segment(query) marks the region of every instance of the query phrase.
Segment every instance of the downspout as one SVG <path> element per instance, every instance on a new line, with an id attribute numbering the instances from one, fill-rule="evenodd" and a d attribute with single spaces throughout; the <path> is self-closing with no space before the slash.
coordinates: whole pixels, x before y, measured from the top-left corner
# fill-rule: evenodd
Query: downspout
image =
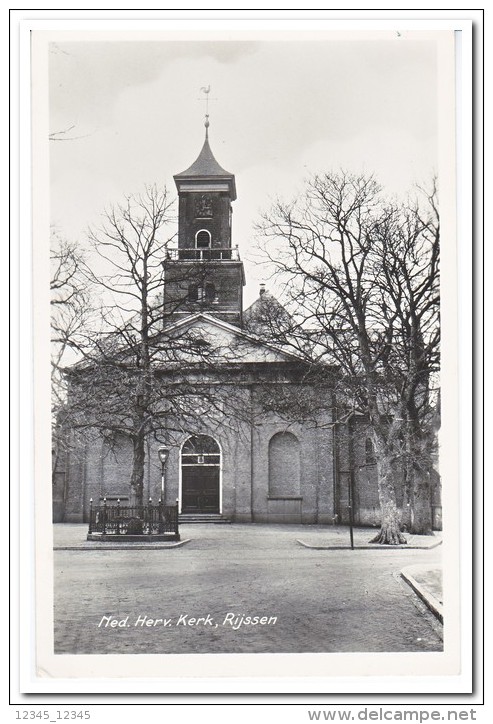
<path id="1" fill-rule="evenodd" d="M 316 461 L 316 478 L 317 484 L 316 484 L 315 507 L 315 520 L 317 524 L 320 522 L 320 498 L 321 476 L 321 467 L 320 454 L 319 435 L 320 431 L 316 427 L 316 443 L 315 447 Z M 303 505 L 303 498 L 301 501 L 301 521 L 303 524 L 303 515 L 302 511 Z M 303 489 L 301 486 L 300 494 Z"/>
<path id="2" fill-rule="evenodd" d="M 348 423 L 348 448 L 349 470 L 349 479 L 348 500 L 349 514 L 350 518 L 351 540 L 352 542 L 352 529 L 354 521 L 354 485 L 355 463 L 353 432 L 352 420 L 353 420 L 355 413 L 353 411 L 348 418 L 347 425 Z"/>
<path id="3" fill-rule="evenodd" d="M 64 437 L 65 443 L 66 445 L 64 459 L 64 476 L 62 496 L 62 518 L 61 522 L 66 522 L 66 518 L 68 498 L 68 489 L 70 484 L 71 472 L 71 452 L 74 448 L 74 432 L 72 427 L 69 432 Z"/>
<path id="4" fill-rule="evenodd" d="M 354 499 L 354 450 L 353 439 L 352 420 L 355 415 L 354 409 L 348 416 L 345 421 L 348 431 L 348 469 L 349 480 L 348 489 L 348 504 L 352 506 Z M 340 484 L 340 475 L 339 458 L 337 464 L 338 481 Z M 342 424 L 339 422 L 335 422 L 336 426 Z M 341 489 L 339 484 L 339 491 Z"/>
<path id="5" fill-rule="evenodd" d="M 338 421 L 337 423 L 338 412 L 334 393 L 332 393 L 332 413 L 333 417 L 332 432 L 333 458 L 333 523 L 339 522 L 340 494 L 340 471 L 339 448 Z"/>
<path id="6" fill-rule="evenodd" d="M 146 458 L 147 478 L 147 498 L 150 499 L 151 497 L 151 471 L 150 448 L 150 442 L 147 437 L 146 444 Z"/>
<path id="7" fill-rule="evenodd" d="M 105 451 L 104 438 L 105 437 L 101 436 L 101 448 L 99 464 L 99 494 L 100 500 L 104 495 L 104 463 Z M 99 506 L 100 502 L 98 499 L 97 503 Z"/>
<path id="8" fill-rule="evenodd" d="M 252 524 L 254 521 L 253 498 L 254 482 L 254 416 L 253 393 L 253 385 L 250 385 L 249 390 L 250 388 L 250 514 Z"/>
<path id="9" fill-rule="evenodd" d="M 86 503 L 85 501 L 87 489 L 87 464 L 88 446 L 86 441 L 84 444 L 84 457 L 82 479 L 82 522 L 87 522 L 86 517 Z"/>
<path id="10" fill-rule="evenodd" d="M 162 305 L 162 326 L 164 330 L 166 323 L 166 262 L 163 260 L 162 265 L 163 270 L 162 283 L 163 294 Z"/>

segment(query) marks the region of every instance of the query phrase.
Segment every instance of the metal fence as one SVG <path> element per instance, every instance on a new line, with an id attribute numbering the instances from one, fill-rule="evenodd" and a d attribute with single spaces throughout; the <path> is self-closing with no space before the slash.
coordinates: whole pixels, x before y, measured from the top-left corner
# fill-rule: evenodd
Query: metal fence
<path id="1" fill-rule="evenodd" d="M 240 261 L 238 245 L 234 247 L 206 248 L 176 249 L 169 249 L 166 254 L 166 261 L 226 261 Z"/>
<path id="2" fill-rule="evenodd" d="M 164 505 L 160 503 L 156 505 L 151 504 L 139 506 L 108 505 L 104 503 L 95 507 L 91 502 L 89 514 L 89 534 L 100 533 L 104 535 L 158 535 L 169 534 L 178 535 L 178 505 Z"/>

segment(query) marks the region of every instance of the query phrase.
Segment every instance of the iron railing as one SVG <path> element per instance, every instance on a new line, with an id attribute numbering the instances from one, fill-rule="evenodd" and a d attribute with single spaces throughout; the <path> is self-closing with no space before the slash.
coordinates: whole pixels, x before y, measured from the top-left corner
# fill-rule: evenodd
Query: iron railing
<path id="1" fill-rule="evenodd" d="M 172 505 L 164 505 L 160 503 L 156 505 L 151 504 L 138 506 L 109 505 L 105 504 L 95 506 L 91 501 L 89 515 L 89 534 L 99 533 L 103 535 L 157 535 L 170 534 L 178 536 L 178 504 Z"/>
<path id="2" fill-rule="evenodd" d="M 167 250 L 165 261 L 226 261 L 240 261 L 238 246 L 234 247 L 204 248 L 189 248 L 171 249 Z"/>

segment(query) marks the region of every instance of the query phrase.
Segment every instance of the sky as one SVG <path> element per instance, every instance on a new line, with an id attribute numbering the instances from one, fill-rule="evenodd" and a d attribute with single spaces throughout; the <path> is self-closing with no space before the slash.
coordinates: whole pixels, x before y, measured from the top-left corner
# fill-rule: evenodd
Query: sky
<path id="1" fill-rule="evenodd" d="M 211 86 L 209 143 L 220 166 L 235 174 L 238 198 L 233 205 L 233 244 L 238 244 L 247 275 L 246 306 L 254 300 L 266 272 L 255 261 L 254 224 L 277 197 L 289 200 L 299 194 L 309 173 L 336 170 L 374 174 L 390 195 L 406 196 L 415 183 L 426 183 L 437 170 L 438 130 L 437 54 L 434 38 L 409 32 L 388 31 L 354 37 L 332 35 L 330 39 L 268 40 L 162 41 L 151 33 L 148 40 L 103 40 L 96 33 L 76 41 L 59 41 L 49 44 L 49 124 L 51 134 L 74 127 L 62 137 L 70 140 L 50 142 L 50 217 L 58 232 L 84 246 L 87 227 L 97 225 L 105 208 L 122 201 L 125 195 L 140 192 L 145 184 L 164 186 L 175 196 L 173 175 L 191 166 L 203 145 L 205 108 L 200 87 Z"/>

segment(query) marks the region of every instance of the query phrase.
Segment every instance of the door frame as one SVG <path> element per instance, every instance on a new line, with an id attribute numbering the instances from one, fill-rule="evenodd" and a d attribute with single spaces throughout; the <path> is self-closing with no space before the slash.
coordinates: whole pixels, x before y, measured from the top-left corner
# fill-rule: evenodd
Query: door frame
<path id="1" fill-rule="evenodd" d="M 186 442 L 192 437 L 199 435 L 204 435 L 214 440 L 218 447 L 220 459 L 218 469 L 219 467 L 219 514 L 222 514 L 223 504 L 222 486 L 223 476 L 223 451 L 220 442 L 212 435 L 205 433 L 197 433 L 189 435 L 183 439 L 179 449 L 179 475 L 178 498 L 178 512 L 182 514 L 182 508 L 183 492 L 182 487 L 183 483 L 182 468 L 182 449 Z"/>

